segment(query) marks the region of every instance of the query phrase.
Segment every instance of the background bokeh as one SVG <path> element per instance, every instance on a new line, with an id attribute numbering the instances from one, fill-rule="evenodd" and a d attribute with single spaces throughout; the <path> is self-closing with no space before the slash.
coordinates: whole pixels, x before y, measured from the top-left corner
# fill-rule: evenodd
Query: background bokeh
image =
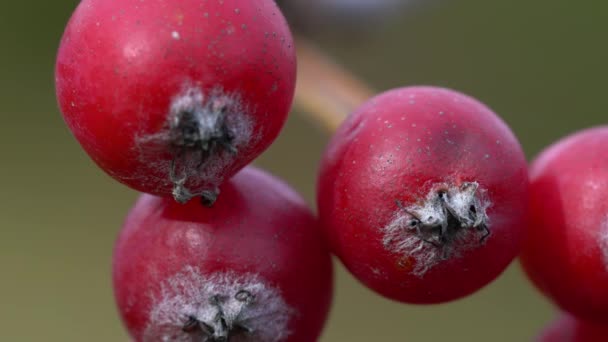
<path id="1" fill-rule="evenodd" d="M 0 309 L 0 341 L 127 341 L 114 307 L 110 277 L 111 246 L 124 217 L 137 194 L 113 181 L 94 166 L 71 136 L 61 118 L 55 102 L 53 79 L 54 56 L 64 26 L 78 0 L 55 0 L 7 1 L 0 1 Z M 371 34 L 318 34 L 320 44 L 339 61 L 356 72 L 378 90 L 418 83 L 448 86 L 469 93 L 490 105 L 510 124 L 531 158 L 543 147 L 569 132 L 605 122 L 607 102 L 606 90 L 608 51 L 608 2 L 557 0 L 433 0 L 431 7 L 420 6 Z M 423 307 L 400 305 L 374 295 L 338 267 L 335 306 L 322 341 L 528 341 L 554 315 L 550 304 L 527 283 L 516 264 L 498 280 L 474 296 L 447 305 Z M 256 162 L 292 183 L 312 204 L 316 168 L 327 134 L 295 111 L 277 143 Z"/>

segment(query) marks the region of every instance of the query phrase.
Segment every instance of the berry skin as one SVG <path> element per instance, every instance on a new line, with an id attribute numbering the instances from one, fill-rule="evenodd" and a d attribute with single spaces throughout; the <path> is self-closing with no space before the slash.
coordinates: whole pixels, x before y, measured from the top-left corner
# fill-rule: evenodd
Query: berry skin
<path id="1" fill-rule="evenodd" d="M 543 330 L 536 340 L 538 342 L 603 342 L 608 341 L 608 326 L 588 322 L 580 320 L 573 316 L 563 313 L 556 320 L 552 322 L 545 328 Z"/>
<path id="2" fill-rule="evenodd" d="M 521 258 L 521 262 L 529 277 L 538 288 L 564 310 L 589 321 L 596 321 L 608 324 L 608 153 L 608 126 L 580 131 L 557 142 L 542 152 L 533 163 L 530 170 L 530 223 Z"/>
<path id="3" fill-rule="evenodd" d="M 74 135 L 93 160 L 112 177 L 136 190 L 162 196 L 173 195 L 178 202 L 185 202 L 195 196 L 200 196 L 210 204 L 214 201 L 220 184 L 250 162 L 271 144 L 283 126 L 293 98 L 296 66 L 292 35 L 280 11 L 272 0 L 175 0 L 171 1 L 149 0 L 82 0 L 68 24 L 58 52 L 56 68 L 56 88 L 58 101 L 65 120 Z"/>
<path id="4" fill-rule="evenodd" d="M 347 119 L 330 142 L 321 165 L 317 188 L 319 214 L 332 249 L 350 271 L 368 287 L 389 298 L 403 302 L 423 304 L 450 301 L 472 293 L 497 277 L 518 253 L 525 223 L 528 179 L 525 159 L 518 141 L 507 126 L 488 108 L 476 100 L 451 90 L 432 87 L 412 87 L 392 90 L 371 99 Z"/>
<path id="5" fill-rule="evenodd" d="M 285 184 L 261 171 L 248 167 L 222 186 L 222 195 L 213 208 L 207 208 L 195 201 L 181 205 L 169 199 L 143 194 L 128 216 L 115 248 L 113 270 L 115 295 L 121 315 L 135 342 L 175 341 L 205 341 L 209 342 L 232 341 L 316 341 L 322 329 L 330 307 L 332 292 L 332 267 L 330 254 L 323 244 L 316 220 L 301 198 Z"/>

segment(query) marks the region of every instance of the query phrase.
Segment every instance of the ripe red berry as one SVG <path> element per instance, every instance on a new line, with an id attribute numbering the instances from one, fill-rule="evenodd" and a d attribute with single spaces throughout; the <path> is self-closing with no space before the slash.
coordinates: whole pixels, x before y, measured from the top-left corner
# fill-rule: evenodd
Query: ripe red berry
<path id="1" fill-rule="evenodd" d="M 522 263 L 529 276 L 536 286 L 564 310 L 588 320 L 608 323 L 608 149 L 608 126 L 583 131 L 560 140 L 541 153 L 531 166 L 530 175 L 531 184 L 530 193 L 530 218 L 529 227 L 521 258 Z"/>
<path id="2" fill-rule="evenodd" d="M 82 146 L 99 166 L 116 179 L 140 191 L 163 196 L 173 194 L 176 200 L 185 202 L 198 194 L 212 204 L 220 183 L 246 165 L 270 145 L 281 129 L 291 104 L 295 83 L 295 57 L 292 38 L 284 18 L 272 0 L 230 0 L 216 1 L 194 0 L 152 1 L 130 0 L 82 0 L 66 28 L 58 53 L 56 69 L 57 97 L 66 122 Z"/>
<path id="3" fill-rule="evenodd" d="M 452 300 L 474 292 L 498 276 L 518 253 L 525 221 L 528 178 L 525 159 L 518 141 L 507 126 L 488 108 L 476 100 L 451 90 L 431 87 L 411 87 L 389 91 L 370 100 L 349 117 L 330 142 L 322 162 L 318 184 L 318 209 L 332 249 L 352 273 L 365 284 L 386 297 L 409 303 L 436 303 Z"/>
<path id="4" fill-rule="evenodd" d="M 539 342 L 604 342 L 608 341 L 608 326 L 604 325 L 600 325 L 580 320 L 573 316 L 567 314 L 563 314 L 548 325 L 541 333 L 536 340 Z"/>
<path id="5" fill-rule="evenodd" d="M 301 198 L 282 182 L 258 170 L 246 168 L 222 186 L 223 193 L 213 208 L 206 208 L 194 200 L 183 206 L 167 198 L 143 195 L 129 214 L 115 248 L 113 271 L 115 294 L 121 314 L 133 338 L 137 341 L 226 341 L 230 338 L 235 341 L 315 341 L 323 327 L 330 306 L 332 290 L 332 268 L 330 255 L 322 242 L 318 223 Z"/>

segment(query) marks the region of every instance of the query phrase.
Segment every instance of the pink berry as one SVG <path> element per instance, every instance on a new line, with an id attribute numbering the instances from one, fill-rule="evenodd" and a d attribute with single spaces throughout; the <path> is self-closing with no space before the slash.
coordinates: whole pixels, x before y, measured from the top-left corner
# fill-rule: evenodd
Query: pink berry
<path id="1" fill-rule="evenodd" d="M 608 323 L 608 149 L 608 126 L 582 131 L 558 141 L 541 153 L 531 166 L 530 175 L 531 182 L 530 195 L 530 218 L 529 227 L 521 259 L 522 263 L 530 278 L 538 288 L 564 310 L 584 319 Z"/>
<path id="2" fill-rule="evenodd" d="M 178 202 L 185 202 L 194 196 L 201 196 L 210 203 L 214 201 L 220 184 L 250 162 L 273 142 L 282 127 L 291 104 L 295 85 L 295 56 L 291 33 L 282 15 L 273 0 L 225 0 L 221 1 L 189 0 L 160 1 L 156 0 L 82 0 L 66 28 L 58 53 L 56 69 L 57 97 L 66 122 L 82 146 L 99 166 L 119 181 L 137 190 L 162 196 L 173 195 Z"/>
<path id="3" fill-rule="evenodd" d="M 567 314 L 563 314 L 548 325 L 541 333 L 536 340 L 539 342 L 604 342 L 608 341 L 608 326 L 604 325 L 600 325 L 580 320 L 573 316 Z"/>
<path id="4" fill-rule="evenodd" d="M 527 179 L 526 162 L 518 141 L 505 123 L 483 104 L 467 96 L 451 90 L 431 87 L 411 87 L 389 91 L 370 100 L 349 117 L 330 142 L 321 165 L 317 200 L 320 216 L 333 251 L 356 277 L 372 289 L 389 298 L 410 303 L 435 303 L 449 301 L 474 292 L 497 277 L 518 253 L 526 217 Z"/>
<path id="5" fill-rule="evenodd" d="M 115 248 L 113 271 L 115 294 L 121 315 L 133 338 L 138 342 L 169 341 L 315 341 L 321 332 L 330 307 L 332 292 L 332 268 L 330 256 L 322 241 L 316 220 L 301 198 L 282 182 L 256 169 L 246 168 L 222 186 L 223 193 L 213 208 L 206 208 L 194 200 L 183 206 L 167 198 L 143 195 L 129 214 Z"/>

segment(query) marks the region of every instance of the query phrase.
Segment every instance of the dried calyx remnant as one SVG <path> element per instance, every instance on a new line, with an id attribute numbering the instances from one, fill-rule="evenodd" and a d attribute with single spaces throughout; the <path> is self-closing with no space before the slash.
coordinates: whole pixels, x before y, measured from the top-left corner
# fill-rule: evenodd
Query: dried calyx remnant
<path id="1" fill-rule="evenodd" d="M 446 259 L 465 250 L 483 244 L 490 234 L 489 221 L 486 211 L 491 204 L 485 197 L 485 192 L 479 186 L 478 182 L 465 182 L 458 186 L 453 186 L 442 184 L 434 187 L 427 195 L 424 202 L 405 207 L 401 202 L 396 201 L 398 209 L 394 219 L 384 229 L 385 235 L 383 241 L 385 247 L 396 253 L 415 258 L 416 262 L 413 272 L 418 275 L 422 275 L 441 260 Z"/>
<path id="2" fill-rule="evenodd" d="M 408 226 L 416 231 L 421 240 L 437 247 L 442 247 L 453 242 L 462 229 L 474 229 L 483 233 L 480 239 L 481 243 L 490 233 L 487 224 L 488 218 L 484 206 L 476 196 L 478 184 L 474 182 L 465 182 L 458 188 L 445 188 L 434 191 L 422 206 L 416 205 L 406 208 L 398 202 L 398 206 L 412 218 L 408 221 Z"/>
<path id="3" fill-rule="evenodd" d="M 227 315 L 224 311 L 223 306 L 227 299 L 218 294 L 214 295 L 210 298 L 209 303 L 215 312 L 210 321 L 202 321 L 194 316 L 189 316 L 182 329 L 185 332 L 195 335 L 197 334 L 202 335 L 202 341 L 209 342 L 225 342 L 236 336 L 250 334 L 254 331 L 252 327 L 247 326 L 247 323 L 241 319 L 242 312 L 255 300 L 254 295 L 248 291 L 241 289 L 234 295 L 234 299 L 240 308 L 235 309 L 237 315 Z"/>
<path id="4" fill-rule="evenodd" d="M 169 128 L 168 140 L 172 148 L 174 157 L 171 163 L 170 178 L 173 185 L 173 196 L 179 203 L 184 203 L 197 196 L 201 197 L 203 204 L 209 206 L 214 203 L 219 192 L 216 185 L 206 190 L 196 193 L 191 192 L 185 184 L 190 174 L 196 173 L 215 157 L 221 153 L 226 152 L 234 156 L 237 152 L 237 135 L 243 133 L 238 131 L 238 127 L 229 124 L 229 116 L 237 117 L 242 115 L 238 100 L 232 96 L 226 96 L 220 90 L 212 91 L 206 98 L 201 91 L 196 88 L 188 88 L 184 93 L 174 99 L 171 106 L 168 124 Z"/>
<path id="5" fill-rule="evenodd" d="M 144 336 L 144 341 L 211 342 L 245 341 L 262 341 L 275 342 L 284 341 L 290 334 L 288 327 L 290 319 L 294 312 L 283 299 L 279 290 L 270 286 L 260 277 L 254 274 L 237 274 L 232 272 L 207 274 L 203 273 L 197 268 L 187 266 L 184 270 L 162 283 L 160 296 L 156 296 Z"/>

